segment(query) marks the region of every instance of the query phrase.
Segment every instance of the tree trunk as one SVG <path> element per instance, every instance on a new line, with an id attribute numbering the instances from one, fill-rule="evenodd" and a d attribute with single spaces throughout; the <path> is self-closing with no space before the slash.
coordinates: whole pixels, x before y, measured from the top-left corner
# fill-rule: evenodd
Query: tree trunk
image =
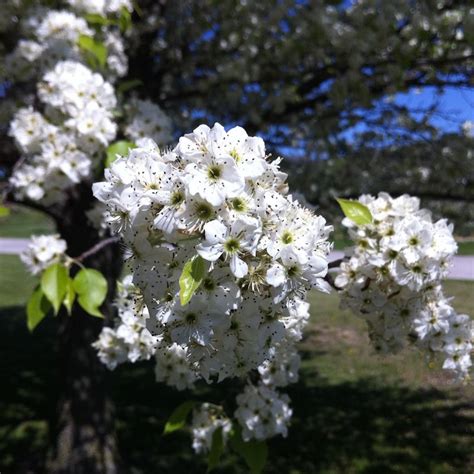
<path id="1" fill-rule="evenodd" d="M 51 424 L 51 438 L 46 469 L 49 474 L 115 474 L 121 472 L 114 426 L 114 407 L 107 390 L 107 369 L 100 363 L 95 350 L 90 346 L 97 338 L 104 321 L 85 313 L 76 302 L 70 317 L 63 310 L 58 317 L 59 393 L 55 418 Z M 68 254 L 74 257 L 78 256 L 101 240 L 96 231 L 88 224 L 84 211 L 89 207 L 90 193 L 86 191 L 84 196 L 76 196 L 64 206 L 64 218 L 57 222 L 59 233 L 68 243 Z M 110 322 L 113 308 L 111 304 L 115 291 L 116 280 L 120 275 L 122 264 L 121 253 L 118 244 L 103 247 L 100 252 L 83 262 L 87 266 L 100 270 L 108 280 L 109 290 L 107 301 L 102 308 Z"/>

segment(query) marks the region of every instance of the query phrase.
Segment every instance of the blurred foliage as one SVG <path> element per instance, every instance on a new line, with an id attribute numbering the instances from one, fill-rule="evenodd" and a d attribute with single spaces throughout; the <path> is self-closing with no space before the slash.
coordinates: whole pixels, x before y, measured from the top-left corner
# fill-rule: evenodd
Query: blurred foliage
<path id="1" fill-rule="evenodd" d="M 455 235 L 472 235 L 474 231 L 474 149 L 471 150 L 473 139 L 469 137 L 447 134 L 434 141 L 421 141 L 401 147 L 375 148 L 362 145 L 349 151 L 338 158 L 327 160 L 285 160 L 284 164 L 289 175 L 290 188 L 303 194 L 310 203 L 318 207 L 324 215 L 332 221 L 340 221 L 343 217 L 334 198 L 339 197 L 354 198 L 363 193 L 374 194 L 384 191 L 396 196 L 406 193 L 418 196 L 422 199 L 422 206 L 432 210 L 437 218 L 444 217 L 455 224 Z"/>

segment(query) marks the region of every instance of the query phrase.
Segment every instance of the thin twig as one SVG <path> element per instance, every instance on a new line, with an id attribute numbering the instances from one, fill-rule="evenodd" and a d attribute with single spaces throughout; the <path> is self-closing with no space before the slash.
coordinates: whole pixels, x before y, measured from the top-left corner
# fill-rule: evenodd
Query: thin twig
<path id="1" fill-rule="evenodd" d="M 114 236 L 103 240 L 99 242 L 79 256 L 73 259 L 80 262 L 97 253 L 106 246 L 119 242 L 119 237 L 115 236 Z"/>

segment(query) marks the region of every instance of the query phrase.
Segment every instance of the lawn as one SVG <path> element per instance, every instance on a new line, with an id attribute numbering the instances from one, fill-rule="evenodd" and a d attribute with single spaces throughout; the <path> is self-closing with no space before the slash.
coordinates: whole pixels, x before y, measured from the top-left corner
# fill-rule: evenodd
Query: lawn
<path id="1" fill-rule="evenodd" d="M 54 232 L 54 226 L 51 220 L 43 213 L 19 206 L 16 206 L 11 209 L 10 215 L 6 217 L 0 217 L 0 237 L 11 237 L 26 238 L 35 234 L 49 234 Z"/>
<path id="2" fill-rule="evenodd" d="M 458 243 L 458 254 L 461 255 L 474 255 L 474 240 L 465 240 L 467 241 L 462 241 Z"/>
<path id="3" fill-rule="evenodd" d="M 311 295 L 312 313 L 310 325 L 301 346 L 303 361 L 300 382 L 288 388 L 295 414 L 288 438 L 273 439 L 270 443 L 271 460 L 265 472 L 274 474 L 345 473 L 472 473 L 474 469 L 474 391 L 472 387 L 452 386 L 439 370 L 428 368 L 425 359 L 413 351 L 394 357 L 385 358 L 372 354 L 363 322 L 338 308 L 337 295 Z M 26 331 L 23 306 L 28 292 L 34 285 L 34 280 L 27 276 L 16 256 L 0 256 L 0 368 L 2 392 L 0 406 L 0 472 L 39 472 L 47 438 L 47 420 L 54 408 L 54 395 L 58 381 L 55 377 L 54 320 L 50 317 L 32 336 Z M 204 460 L 193 457 L 189 436 L 184 432 L 162 438 L 161 434 L 167 415 L 181 402 L 194 396 L 189 393 L 178 393 L 154 382 L 151 362 L 120 367 L 112 378 L 111 392 L 117 406 L 117 430 L 123 458 L 135 473 L 176 472 L 205 472 Z M 472 298 L 474 282 L 447 282 L 447 292 L 456 297 L 454 303 L 458 310 L 473 313 Z M 245 469 L 228 458 L 216 473 L 245 473 Z M 198 397 L 207 398 L 210 389 L 204 385 L 198 389 Z M 217 399 L 225 397 L 224 386 L 220 386 Z M 236 391 L 231 382 L 225 388 Z"/>

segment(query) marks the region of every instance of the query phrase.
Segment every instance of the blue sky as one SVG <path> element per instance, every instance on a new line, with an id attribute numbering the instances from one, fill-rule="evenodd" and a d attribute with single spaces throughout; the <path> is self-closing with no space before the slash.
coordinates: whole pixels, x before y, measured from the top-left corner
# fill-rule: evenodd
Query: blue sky
<path id="1" fill-rule="evenodd" d="M 434 88 L 425 88 L 418 94 L 413 91 L 403 94 L 397 94 L 396 98 L 396 102 L 414 109 L 421 107 L 425 107 L 439 99 L 439 109 L 442 116 L 433 116 L 431 121 L 434 125 L 447 132 L 455 132 L 459 130 L 459 125 L 468 120 L 474 121 L 474 90 L 456 87 L 446 87 L 439 97 Z"/>
<path id="2" fill-rule="evenodd" d="M 428 108 L 434 103 L 438 103 L 437 113 L 432 115 L 429 121 L 433 126 L 446 133 L 461 133 L 461 127 L 464 122 L 469 121 L 474 121 L 474 88 L 446 87 L 440 92 L 435 87 L 426 87 L 420 90 L 414 90 L 404 93 L 397 93 L 393 99 L 396 104 L 406 107 L 413 112 L 411 115 L 416 119 L 422 116 L 415 110 L 422 110 Z M 357 133 L 366 131 L 368 128 L 363 119 L 357 125 L 346 130 L 342 135 L 351 142 Z M 366 114 L 362 111 L 361 115 L 362 117 Z"/>

